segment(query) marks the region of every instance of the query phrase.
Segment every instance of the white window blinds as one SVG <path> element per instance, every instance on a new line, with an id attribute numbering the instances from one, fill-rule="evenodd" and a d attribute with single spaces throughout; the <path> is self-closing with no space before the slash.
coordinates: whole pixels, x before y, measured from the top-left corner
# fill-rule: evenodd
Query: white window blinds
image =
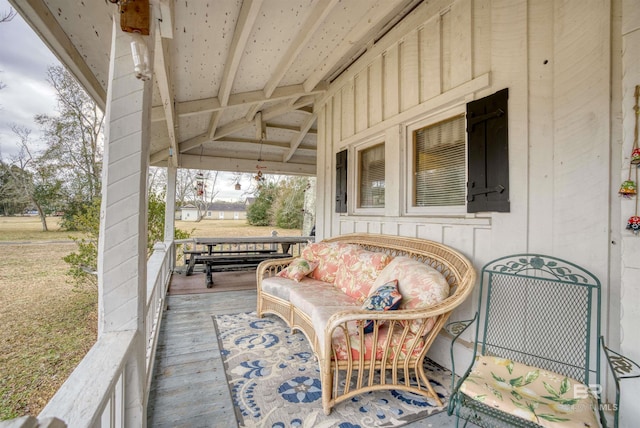
<path id="1" fill-rule="evenodd" d="M 414 206 L 419 207 L 452 206 L 465 206 L 466 185 L 465 164 L 465 117 L 461 115 L 414 131 Z"/>
<path id="2" fill-rule="evenodd" d="M 364 208 L 384 207 L 385 191 L 385 172 L 384 149 L 384 143 L 359 151 L 359 207 Z"/>

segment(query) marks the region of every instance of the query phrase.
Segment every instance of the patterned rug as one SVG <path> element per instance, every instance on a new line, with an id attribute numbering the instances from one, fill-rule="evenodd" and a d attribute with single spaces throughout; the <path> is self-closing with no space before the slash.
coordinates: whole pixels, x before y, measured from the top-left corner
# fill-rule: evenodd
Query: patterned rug
<path id="1" fill-rule="evenodd" d="M 270 315 L 260 320 L 254 312 L 213 317 L 238 422 L 241 427 L 283 428 L 288 427 L 338 427 L 342 428 L 373 427 L 398 427 L 445 410 L 448 399 L 451 372 L 426 359 L 425 366 L 432 385 L 445 406 L 439 408 L 435 402 L 415 394 L 401 391 L 378 391 L 359 395 L 334 407 L 329 416 L 324 415 L 321 402 L 321 386 L 318 364 L 304 335 L 300 333 L 294 334 L 280 318 Z"/>

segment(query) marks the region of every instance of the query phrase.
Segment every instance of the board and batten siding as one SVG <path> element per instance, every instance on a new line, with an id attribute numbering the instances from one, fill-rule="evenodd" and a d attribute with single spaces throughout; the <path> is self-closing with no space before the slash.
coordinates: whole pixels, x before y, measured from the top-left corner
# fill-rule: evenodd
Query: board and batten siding
<path id="1" fill-rule="evenodd" d="M 620 225 L 611 218 L 612 207 L 619 203 L 612 183 L 619 181 L 619 170 L 612 170 L 612 159 L 620 156 L 620 146 L 611 143 L 611 121 L 616 121 L 611 101 L 614 97 L 611 81 L 612 55 L 611 1 L 571 0 L 560 2 L 549 0 L 442 0 L 422 4 L 361 56 L 331 84 L 327 93 L 318 103 L 318 207 L 317 233 L 319 238 L 354 232 L 380 233 L 431 239 L 454 247 L 472 259 L 477 269 L 498 256 L 522 252 L 539 252 L 565 258 L 589 269 L 603 282 L 603 332 L 618 341 L 619 299 L 609 297 L 617 295 L 619 267 L 612 266 L 610 228 Z M 467 213 L 417 214 L 410 211 L 408 151 L 412 149 L 408 126 L 417 121 L 461 113 L 466 103 L 505 88 L 509 88 L 509 158 L 511 211 L 507 213 Z M 356 148 L 378 141 L 385 142 L 385 207 L 374 212 L 356 208 Z M 335 153 L 349 149 L 348 213 L 335 214 Z M 454 320 L 472 316 L 476 295 L 454 314 Z"/>

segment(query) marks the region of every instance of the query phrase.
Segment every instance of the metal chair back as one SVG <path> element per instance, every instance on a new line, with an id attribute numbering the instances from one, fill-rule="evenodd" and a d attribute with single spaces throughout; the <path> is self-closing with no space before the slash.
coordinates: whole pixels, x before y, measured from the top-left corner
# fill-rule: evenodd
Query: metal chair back
<path id="1" fill-rule="evenodd" d="M 476 333 L 481 353 L 510 359 L 565 375 L 588 384 L 599 384 L 600 348 L 600 282 L 593 274 L 577 265 L 554 257 L 537 254 L 519 254 L 501 258 L 488 263 L 482 270 L 480 294 L 481 323 Z"/>

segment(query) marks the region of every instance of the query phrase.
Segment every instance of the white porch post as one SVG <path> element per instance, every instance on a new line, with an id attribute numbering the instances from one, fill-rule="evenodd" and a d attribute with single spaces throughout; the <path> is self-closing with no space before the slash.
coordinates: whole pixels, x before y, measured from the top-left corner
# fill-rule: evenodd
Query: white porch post
<path id="1" fill-rule="evenodd" d="M 145 378 L 145 328 L 147 241 L 147 181 L 149 162 L 149 139 L 152 80 L 146 82 L 136 79 L 132 60 L 129 35 L 119 29 L 119 16 L 115 14 L 113 27 L 107 100 L 100 235 L 98 256 L 99 310 L 99 335 L 116 331 L 136 331 L 132 358 L 126 362 L 125 397 L 125 426 L 146 427 Z M 148 43 L 152 64 L 154 42 Z"/>
<path id="2" fill-rule="evenodd" d="M 176 188 L 177 176 L 177 168 L 170 165 L 167 168 L 167 179 L 166 196 L 165 213 L 164 236 L 165 241 L 174 239 L 175 225 Z"/>

